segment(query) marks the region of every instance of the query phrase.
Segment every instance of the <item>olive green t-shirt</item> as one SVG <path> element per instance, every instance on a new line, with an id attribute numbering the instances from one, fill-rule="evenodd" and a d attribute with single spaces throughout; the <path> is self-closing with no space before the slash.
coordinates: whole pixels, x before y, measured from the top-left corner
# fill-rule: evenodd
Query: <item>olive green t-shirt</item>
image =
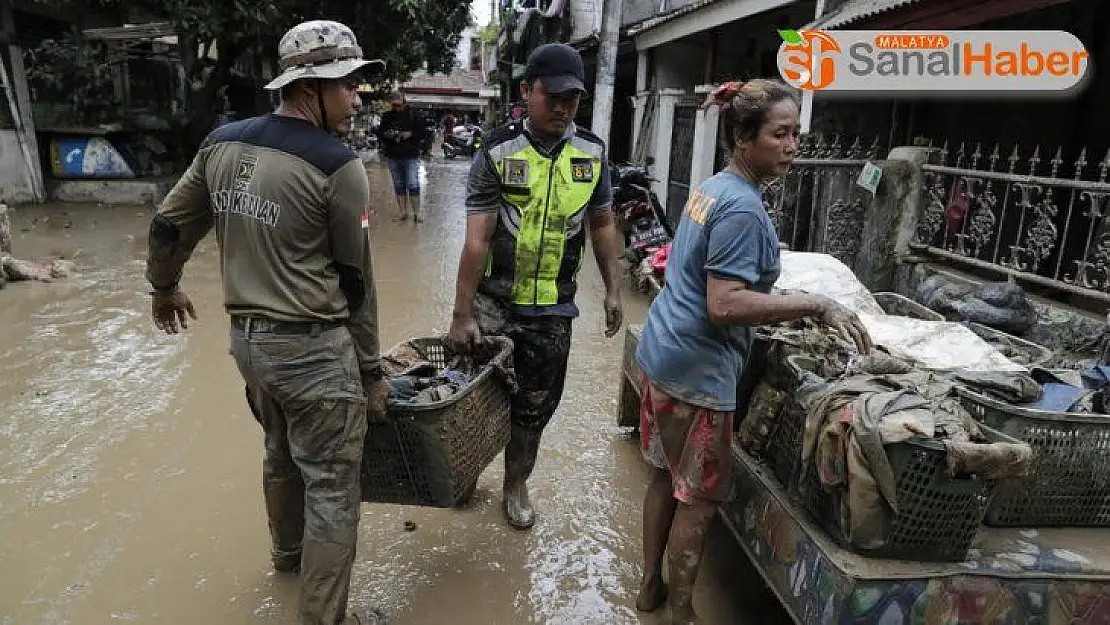
<path id="1" fill-rule="evenodd" d="M 335 136 L 305 121 L 275 113 L 224 125 L 209 135 L 184 175 L 164 200 L 154 221 L 147 277 L 157 289 L 178 284 L 187 257 L 210 229 L 215 228 L 220 250 L 225 309 L 229 314 L 257 316 L 286 321 L 344 321 L 353 335 L 362 367 L 377 366 L 379 354 L 376 297 L 373 280 L 368 220 L 369 184 L 362 161 Z"/>

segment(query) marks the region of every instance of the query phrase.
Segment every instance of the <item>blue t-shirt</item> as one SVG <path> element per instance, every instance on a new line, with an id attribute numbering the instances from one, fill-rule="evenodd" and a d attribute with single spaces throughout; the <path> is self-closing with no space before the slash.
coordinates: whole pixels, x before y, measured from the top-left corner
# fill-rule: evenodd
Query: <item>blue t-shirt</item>
<path id="1" fill-rule="evenodd" d="M 707 276 L 744 282 L 753 290 L 768 294 L 780 274 L 780 259 L 777 234 L 764 208 L 759 188 L 743 178 L 726 170 L 705 181 L 690 197 L 685 207 L 667 262 L 665 287 L 652 303 L 637 352 L 637 362 L 652 382 L 667 394 L 686 403 L 717 411 L 735 411 L 738 377 L 751 351 L 752 328 L 716 325 L 709 318 L 707 300 Z"/>

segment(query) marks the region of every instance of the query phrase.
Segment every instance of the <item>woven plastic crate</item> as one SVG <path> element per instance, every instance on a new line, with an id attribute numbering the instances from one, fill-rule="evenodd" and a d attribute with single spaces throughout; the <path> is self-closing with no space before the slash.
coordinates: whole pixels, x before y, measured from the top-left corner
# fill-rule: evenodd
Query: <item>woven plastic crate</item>
<path id="1" fill-rule="evenodd" d="M 1104 415 L 1053 412 L 1010 405 L 969 389 L 961 388 L 959 392 L 962 403 L 976 419 L 985 425 L 1029 444 L 1033 449 L 1034 457 L 1027 477 L 1002 484 L 985 517 L 985 523 L 994 526 L 1110 526 L 1110 418 Z"/>
<path id="2" fill-rule="evenodd" d="M 386 423 L 369 423 L 364 452 L 362 471 L 362 500 L 372 502 L 437 507 L 452 507 L 468 500 L 480 475 L 508 443 L 510 434 L 510 403 L 513 386 L 511 375 L 513 342 L 505 337 L 487 337 L 487 354 L 479 354 L 475 365 L 484 367 L 476 378 L 450 398 L 427 404 L 390 403 Z M 427 361 L 439 367 L 445 367 L 451 354 L 441 338 L 418 338 L 399 345 L 410 345 Z"/>
<path id="3" fill-rule="evenodd" d="M 899 294 L 891 292 L 878 292 L 873 294 L 873 298 L 888 315 L 907 317 L 927 321 L 945 321 L 945 316 L 913 300 Z"/>
<path id="4" fill-rule="evenodd" d="M 780 412 L 776 425 L 767 443 L 764 460 L 781 483 L 789 490 L 796 489 L 799 477 L 802 443 L 806 419 L 805 413 L 794 392 L 798 386 L 801 369 L 814 370 L 818 361 L 808 357 L 799 355 L 788 356 L 788 351 L 782 343 L 774 343 L 766 352 L 767 368 L 763 377 L 777 388 L 787 392 L 787 396 Z M 797 363 L 807 363 L 800 368 Z"/>
<path id="5" fill-rule="evenodd" d="M 840 523 L 840 496 L 819 483 L 815 465 L 810 463 L 804 474 L 798 477 L 803 502 L 806 508 L 835 541 L 843 547 L 871 557 L 909 559 L 923 561 L 954 562 L 964 561 L 985 516 L 988 504 L 997 486 L 996 482 L 979 479 L 975 476 L 951 478 L 947 473 L 947 452 L 942 441 L 921 437 L 885 446 L 894 476 L 899 512 L 892 518 L 884 547 L 873 550 L 863 550 L 851 545 Z M 801 437 L 805 427 L 806 411 L 799 405 L 797 410 L 783 410 L 784 431 L 797 432 L 799 460 Z M 813 370 L 816 360 L 792 355 L 787 361 L 795 371 Z M 989 441 L 1017 442 L 1013 438 L 987 428 L 982 428 Z"/>
<path id="6" fill-rule="evenodd" d="M 1032 342 L 975 322 L 966 322 L 965 326 L 985 341 L 993 346 L 1010 359 L 1018 364 L 1029 366 L 1036 366 L 1043 365 L 1051 360 L 1055 354 L 1050 349 Z"/>

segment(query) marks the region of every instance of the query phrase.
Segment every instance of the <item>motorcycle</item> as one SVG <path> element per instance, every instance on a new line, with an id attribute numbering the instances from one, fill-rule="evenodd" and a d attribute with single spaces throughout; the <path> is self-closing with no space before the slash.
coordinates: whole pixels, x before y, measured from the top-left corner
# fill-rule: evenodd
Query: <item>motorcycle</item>
<path id="1" fill-rule="evenodd" d="M 480 127 L 469 125 L 455 128 L 453 133 L 444 137 L 442 148 L 444 157 L 450 159 L 460 156 L 472 157 L 482 148 L 482 133 Z"/>
<path id="2" fill-rule="evenodd" d="M 665 260 L 674 232 L 667 220 L 657 196 L 650 188 L 653 180 L 643 166 L 627 163 L 611 164 L 614 209 L 624 238 L 625 248 L 624 256 L 628 263 L 632 281 L 642 290 L 646 290 L 648 281 L 654 280 L 661 285 L 665 271 Z"/>

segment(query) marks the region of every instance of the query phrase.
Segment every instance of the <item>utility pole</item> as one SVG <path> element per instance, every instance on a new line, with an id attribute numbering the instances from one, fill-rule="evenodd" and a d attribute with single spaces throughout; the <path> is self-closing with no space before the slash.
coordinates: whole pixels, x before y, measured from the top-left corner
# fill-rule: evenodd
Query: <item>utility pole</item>
<path id="1" fill-rule="evenodd" d="M 802 102 L 800 114 L 800 133 L 805 134 L 810 132 L 813 108 L 814 92 L 810 90 L 805 90 L 802 95 Z M 823 16 L 826 6 L 826 0 L 817 0 L 815 10 L 814 21 L 818 20 Z"/>
<path id="2" fill-rule="evenodd" d="M 590 129 L 608 145 L 611 126 L 617 58 L 617 53 L 622 16 L 622 0 L 602 0 L 603 10 L 597 64 L 597 74 L 595 84 L 592 123 Z"/>

